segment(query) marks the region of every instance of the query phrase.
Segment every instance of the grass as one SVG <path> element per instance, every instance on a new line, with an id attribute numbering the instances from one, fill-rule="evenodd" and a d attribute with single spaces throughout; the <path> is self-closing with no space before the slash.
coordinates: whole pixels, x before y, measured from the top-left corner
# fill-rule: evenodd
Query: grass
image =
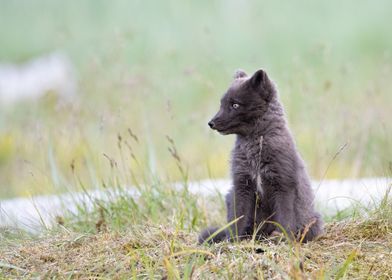
<path id="1" fill-rule="evenodd" d="M 358 204 L 334 216 L 324 217 L 326 221 L 325 234 L 316 241 L 303 244 L 278 238 L 259 241 L 253 239 L 237 243 L 226 242 L 210 246 L 197 244 L 197 236 L 201 229 L 212 224 L 225 225 L 225 209 L 223 197 L 215 195 L 211 196 L 202 196 L 190 193 L 187 187 L 187 174 L 175 145 L 171 141 L 171 153 L 178 169 L 183 172 L 184 188 L 180 189 L 162 181 L 147 171 L 144 174 L 144 181 L 135 186 L 140 194 L 136 197 L 127 191 L 126 177 L 123 171 L 123 163 L 109 158 L 112 169 L 110 177 L 103 181 L 101 189 L 107 192 L 110 199 L 92 199 L 93 207 L 78 202 L 78 212 L 66 212 L 61 216 L 57 216 L 54 227 L 35 235 L 9 228 L 0 229 L 0 278 L 107 279 L 269 279 L 387 279 L 392 272 L 390 265 L 392 258 L 392 203 L 389 191 L 385 194 L 384 199 L 371 209 Z M 75 189 L 85 190 L 84 184 L 78 176 L 77 169 L 74 169 Z M 113 189 L 106 186 L 114 186 L 118 195 L 113 196 Z"/>
<path id="2" fill-rule="evenodd" d="M 139 166 L 133 162 L 128 167 L 139 181 L 144 169 L 151 170 L 155 175 L 168 181 L 181 180 L 182 176 L 167 149 L 170 145 L 167 135 L 174 139 L 191 180 L 226 177 L 228 173 L 228 156 L 234 138 L 220 136 L 209 130 L 206 124 L 210 117 L 217 111 L 220 97 L 230 82 L 235 69 L 242 68 L 251 72 L 261 67 L 265 68 L 278 85 L 291 127 L 300 150 L 307 163 L 313 178 L 322 178 L 330 160 L 339 148 L 347 142 L 347 147 L 329 168 L 326 178 L 340 178 L 370 176 L 384 176 L 390 173 L 388 165 L 392 154 L 390 142 L 392 89 L 390 79 L 392 72 L 392 37 L 388 28 L 392 9 L 390 1 L 344 1 L 332 0 L 327 3 L 302 1 L 282 3 L 262 1 L 201 1 L 191 3 L 175 0 L 151 4 L 141 1 L 121 1 L 111 2 L 90 0 L 82 2 L 40 0 L 33 3 L 0 0 L 0 61 L 21 62 L 57 49 L 63 50 L 74 63 L 79 83 L 76 103 L 66 104 L 49 95 L 34 102 L 23 102 L 0 109 L 0 186 L 0 198 L 66 191 L 73 182 L 72 165 L 77 166 L 79 175 L 88 187 L 97 185 L 96 178 L 106 178 L 110 173 L 106 156 L 119 159 L 118 135 L 130 142 L 128 128 L 140 138 L 138 143 L 131 142 L 132 152 L 138 155 Z"/>
<path id="3" fill-rule="evenodd" d="M 340 220 L 331 216 L 325 228 L 325 234 L 319 240 L 305 244 L 275 239 L 260 241 L 249 240 L 238 243 L 223 243 L 210 246 L 197 245 L 197 232 L 209 223 L 224 224 L 224 210 L 222 199 L 218 197 L 197 197 L 186 190 L 178 191 L 162 184 L 156 184 L 142 191 L 140 197 L 136 200 L 124 193 L 115 200 L 105 201 L 95 201 L 93 211 L 87 211 L 81 204 L 78 215 L 67 213 L 61 217 L 57 217 L 57 226 L 37 236 L 31 236 L 22 232 L 15 232 L 11 229 L 0 231 L 0 277 L 5 278 L 106 279 L 226 279 L 357 279 L 387 279 L 392 273 L 390 265 L 392 261 L 392 203 L 388 194 L 376 209 L 362 209 L 353 216 Z"/>

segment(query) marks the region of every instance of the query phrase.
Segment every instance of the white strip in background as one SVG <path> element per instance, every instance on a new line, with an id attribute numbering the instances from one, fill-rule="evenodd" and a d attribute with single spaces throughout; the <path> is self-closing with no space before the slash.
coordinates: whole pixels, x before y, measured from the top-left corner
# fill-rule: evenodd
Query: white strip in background
<path id="1" fill-rule="evenodd" d="M 87 193 L 70 193 L 59 195 L 36 196 L 31 198 L 18 198 L 0 201 L 0 228 L 8 227 L 25 229 L 34 232 L 38 232 L 44 228 L 49 227 L 54 221 L 56 216 L 60 215 L 67 210 L 77 214 L 77 205 L 84 204 L 88 209 L 92 207 L 93 201 L 97 199 L 108 200 L 122 194 L 115 190 L 110 191 L 94 190 Z M 322 182 L 316 181 L 312 182 L 312 186 L 314 190 L 316 198 L 315 202 L 318 208 L 323 214 L 331 215 L 348 207 L 359 204 L 369 207 L 374 207 L 384 198 L 392 184 L 392 178 L 363 178 L 365 179 L 347 180 L 326 180 Z M 225 195 L 230 188 L 231 184 L 230 180 L 204 180 L 196 182 L 192 182 L 188 184 L 188 188 L 191 193 L 208 196 L 209 195 L 220 194 Z M 137 190 L 133 188 L 127 188 L 126 193 L 136 198 L 139 195 Z M 177 183 L 173 185 L 177 188 L 182 188 L 183 184 Z"/>

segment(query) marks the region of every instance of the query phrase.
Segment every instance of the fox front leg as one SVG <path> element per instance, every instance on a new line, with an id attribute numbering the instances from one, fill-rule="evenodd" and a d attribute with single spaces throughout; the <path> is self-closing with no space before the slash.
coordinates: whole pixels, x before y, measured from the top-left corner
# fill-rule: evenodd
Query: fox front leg
<path id="1" fill-rule="evenodd" d="M 254 218 L 256 198 L 255 192 L 255 188 L 254 184 L 250 178 L 250 176 L 236 176 L 234 179 L 234 186 L 233 188 L 226 197 L 227 210 L 227 214 L 228 224 L 234 220 L 239 219 L 228 229 L 228 239 L 232 241 L 236 241 L 241 240 L 247 237 L 252 234 L 254 226 Z"/>
<path id="2" fill-rule="evenodd" d="M 273 236 L 279 235 L 282 231 L 283 228 L 287 233 L 289 238 L 294 238 L 295 232 L 295 219 L 294 215 L 295 211 L 294 206 L 294 196 L 287 192 L 279 192 L 279 191 L 275 193 L 274 198 L 273 221 L 278 224 L 275 226 L 275 230 L 270 234 Z"/>

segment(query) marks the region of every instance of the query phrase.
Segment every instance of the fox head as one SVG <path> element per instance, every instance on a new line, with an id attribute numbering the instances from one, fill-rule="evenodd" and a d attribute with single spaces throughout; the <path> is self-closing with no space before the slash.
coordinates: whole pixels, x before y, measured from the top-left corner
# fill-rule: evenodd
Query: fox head
<path id="1" fill-rule="evenodd" d="M 220 108 L 216 115 L 207 123 L 212 129 L 216 130 L 222 134 L 236 134 L 244 136 L 251 134 L 255 127 L 257 121 L 261 119 L 267 110 L 270 102 L 274 100 L 277 94 L 274 84 L 268 77 L 264 70 L 257 70 L 250 78 L 243 70 L 237 70 L 234 76 L 234 80 L 231 85 L 222 98 L 220 103 Z"/>

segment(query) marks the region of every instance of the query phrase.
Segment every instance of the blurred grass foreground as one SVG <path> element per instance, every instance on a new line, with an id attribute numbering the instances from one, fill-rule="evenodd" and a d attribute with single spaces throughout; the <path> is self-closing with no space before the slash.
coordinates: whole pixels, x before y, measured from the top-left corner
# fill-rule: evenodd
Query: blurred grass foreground
<path id="1" fill-rule="evenodd" d="M 68 190 L 77 181 L 88 188 L 117 183 L 104 181 L 116 171 L 119 181 L 134 184 L 149 176 L 169 181 L 227 177 L 229 154 L 234 137 L 223 137 L 209 130 L 206 123 L 218 108 L 220 97 L 230 82 L 235 69 L 241 68 L 249 72 L 264 67 L 278 85 L 292 131 L 313 178 L 344 178 L 389 176 L 392 156 L 391 133 L 392 105 L 392 31 L 390 27 L 392 1 L 283 1 L 152 1 L 0 1 L 0 70 L 13 65 L 22 70 L 37 59 L 59 53 L 71 64 L 75 95 L 65 99 L 58 87 L 44 88 L 37 98 L 22 99 L 11 103 L 3 101 L 0 105 L 0 198 Z M 6 93 L 0 83 L 0 97 Z"/>

